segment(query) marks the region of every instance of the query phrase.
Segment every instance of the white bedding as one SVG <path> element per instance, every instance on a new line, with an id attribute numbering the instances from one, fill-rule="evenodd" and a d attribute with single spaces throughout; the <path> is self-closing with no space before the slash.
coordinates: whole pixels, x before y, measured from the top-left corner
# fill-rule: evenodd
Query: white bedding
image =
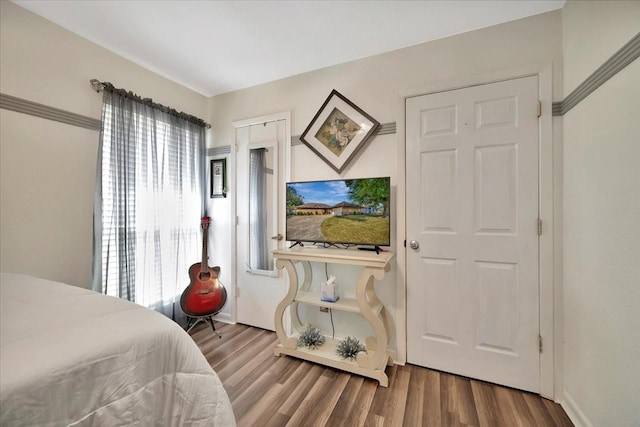
<path id="1" fill-rule="evenodd" d="M 235 426 L 235 420 L 228 397 L 219 379 L 191 338 L 176 324 L 162 315 L 129 302 L 64 284 L 26 276 L 3 273 L 0 278 L 0 426 L 132 426 L 177 426 L 181 425 L 204 426 Z"/>

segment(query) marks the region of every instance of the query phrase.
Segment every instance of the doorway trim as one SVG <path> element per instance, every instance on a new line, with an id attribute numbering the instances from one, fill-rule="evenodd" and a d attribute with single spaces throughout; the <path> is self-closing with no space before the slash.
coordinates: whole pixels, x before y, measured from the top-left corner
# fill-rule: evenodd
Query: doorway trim
<path id="1" fill-rule="evenodd" d="M 291 111 L 284 111 L 271 114 L 233 121 L 232 125 L 234 129 L 233 134 L 232 152 L 234 169 L 234 177 L 237 170 L 237 154 L 238 149 L 237 138 L 237 129 L 249 126 L 282 120 L 285 120 L 284 151 L 284 171 L 285 181 L 289 181 L 291 177 Z M 232 252 L 231 263 L 233 286 L 232 322 L 237 323 L 237 301 L 236 297 L 237 271 L 237 241 L 238 237 L 237 202 L 237 190 L 238 186 L 237 179 L 233 179 L 233 185 L 229 187 L 233 195 L 234 201 L 231 205 L 231 214 L 232 222 L 235 226 L 233 232 Z M 278 206 L 278 219 L 284 220 L 286 213 L 286 195 L 283 190 L 279 195 Z"/>
<path id="2" fill-rule="evenodd" d="M 542 105 L 541 115 L 539 120 L 539 217 L 542 222 L 542 233 L 539 237 L 539 256 L 540 336 L 542 340 L 542 350 L 540 354 L 540 395 L 552 399 L 559 394 L 561 389 L 562 333 L 561 279 L 562 271 L 556 267 L 561 266 L 561 230 L 556 228 L 555 218 L 561 218 L 561 205 L 559 195 L 561 191 L 561 180 L 554 179 L 554 175 L 561 176 L 561 162 L 554 162 L 554 158 L 561 158 L 561 152 L 557 146 L 554 154 L 554 134 L 552 114 L 553 90 L 552 92 L 553 72 L 552 64 L 541 64 L 458 78 L 400 91 L 397 100 L 397 112 L 398 170 L 405 172 L 398 175 L 398 235 L 398 247 L 402 249 L 406 236 L 406 99 L 408 98 L 530 76 L 538 76 L 538 95 Z M 398 283 L 403 283 L 398 300 L 397 318 L 405 321 L 397 323 L 398 349 L 398 363 L 405 364 L 407 359 L 407 306 L 406 255 L 405 251 L 398 251 Z"/>

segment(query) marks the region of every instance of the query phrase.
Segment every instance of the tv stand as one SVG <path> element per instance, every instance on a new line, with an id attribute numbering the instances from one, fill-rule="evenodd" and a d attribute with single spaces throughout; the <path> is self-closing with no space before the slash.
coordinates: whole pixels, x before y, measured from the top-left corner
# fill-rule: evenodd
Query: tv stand
<path id="1" fill-rule="evenodd" d="M 375 247 L 360 247 L 356 248 L 359 250 L 368 251 L 375 251 L 377 255 L 378 254 L 381 254 L 379 253 L 384 251 L 377 245 L 373 246 Z"/>
<path id="2" fill-rule="evenodd" d="M 384 252 L 380 254 L 366 253 L 350 249 L 311 248 L 278 249 L 273 251 L 277 269 L 285 269 L 289 277 L 289 289 L 283 300 L 278 304 L 275 314 L 275 328 L 279 343 L 274 350 L 275 356 L 288 355 L 357 374 L 377 380 L 381 386 L 388 387 L 388 377 L 385 372 L 386 365 L 391 365 L 391 359 L 388 352 L 388 345 L 392 330 L 389 314 L 375 292 L 374 279 L 381 280 L 390 269 L 390 261 L 394 255 L 390 252 Z M 340 340 L 325 337 L 325 343 L 316 350 L 297 346 L 298 336 L 304 331 L 304 325 L 299 316 L 297 308 L 298 303 L 361 314 L 371 325 L 374 335 L 365 339 L 366 351 L 358 354 L 355 360 L 343 359 L 336 354 L 336 346 Z M 321 301 L 319 291 L 311 291 L 312 273 L 311 262 L 331 263 L 362 266 L 362 270 L 357 280 L 355 299 L 342 296 L 335 302 Z M 295 333 L 290 336 L 286 333 L 283 321 L 284 312 L 289 307 Z M 300 282 L 295 263 L 301 263 L 304 281 Z"/>
<path id="3" fill-rule="evenodd" d="M 323 242 L 314 242 L 314 244 L 313 245 L 318 248 L 340 248 L 337 244 L 333 243 Z"/>
<path id="4" fill-rule="evenodd" d="M 289 245 L 289 249 L 290 249 L 298 245 L 302 247 L 304 247 L 304 245 L 302 241 L 295 241 L 290 247 Z"/>

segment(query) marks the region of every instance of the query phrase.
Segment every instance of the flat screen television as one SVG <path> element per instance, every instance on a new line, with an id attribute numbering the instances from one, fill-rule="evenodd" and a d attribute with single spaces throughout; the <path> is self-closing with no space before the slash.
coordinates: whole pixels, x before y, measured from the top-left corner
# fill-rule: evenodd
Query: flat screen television
<path id="1" fill-rule="evenodd" d="M 286 202 L 287 206 L 286 227 L 286 240 L 300 244 L 304 242 L 321 243 L 327 245 L 341 245 L 345 247 L 352 245 L 366 245 L 376 250 L 390 245 L 390 177 L 386 177 L 298 182 L 286 183 Z"/>

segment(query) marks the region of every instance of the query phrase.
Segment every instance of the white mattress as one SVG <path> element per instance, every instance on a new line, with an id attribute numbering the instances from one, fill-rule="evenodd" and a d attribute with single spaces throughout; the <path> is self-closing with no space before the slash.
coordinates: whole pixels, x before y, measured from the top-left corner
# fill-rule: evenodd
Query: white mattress
<path id="1" fill-rule="evenodd" d="M 159 314 L 133 303 L 64 284 L 26 276 L 3 273 L 0 277 L 0 426 L 62 426 L 177 426 L 182 425 L 205 426 L 235 426 L 235 420 L 228 397 L 220 381 L 193 340 L 175 323 Z"/>

